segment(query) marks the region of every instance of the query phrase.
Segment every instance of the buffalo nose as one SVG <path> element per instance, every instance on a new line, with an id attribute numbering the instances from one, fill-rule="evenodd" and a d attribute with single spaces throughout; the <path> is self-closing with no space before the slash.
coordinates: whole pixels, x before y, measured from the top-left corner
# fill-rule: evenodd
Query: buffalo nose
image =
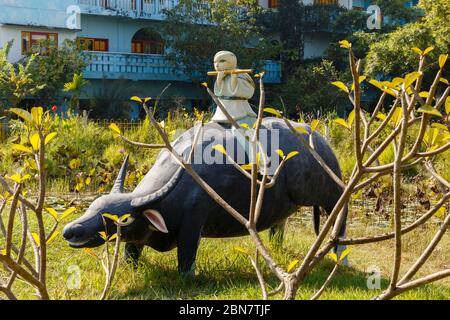
<path id="1" fill-rule="evenodd" d="M 80 224 L 77 224 L 73 225 L 67 225 L 63 230 L 63 236 L 66 240 L 75 239 L 82 237 L 84 233 L 84 227 Z"/>

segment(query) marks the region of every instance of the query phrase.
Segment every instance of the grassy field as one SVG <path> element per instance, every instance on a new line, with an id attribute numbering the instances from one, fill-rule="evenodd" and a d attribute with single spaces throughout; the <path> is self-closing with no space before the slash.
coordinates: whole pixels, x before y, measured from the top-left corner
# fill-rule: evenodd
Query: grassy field
<path id="1" fill-rule="evenodd" d="M 234 239 L 202 239 L 197 261 L 197 277 L 192 281 L 182 281 L 177 274 L 176 250 L 163 254 L 146 247 L 140 264 L 136 270 L 121 262 L 110 297 L 114 299 L 261 299 L 260 289 L 253 269 L 248 258 L 234 249 L 237 245 L 253 250 L 252 241 L 246 237 Z M 64 224 L 82 214 L 83 208 L 91 202 L 84 192 L 102 193 L 109 190 L 123 159 L 123 153 L 131 154 L 131 170 L 126 182 L 126 189 L 131 191 L 152 165 L 157 152 L 128 147 L 116 139 L 110 130 L 80 117 L 70 117 L 64 120 L 56 119 L 53 124 L 59 135 L 48 148 L 48 195 L 45 206 L 63 210 L 73 205 L 73 191 L 77 185 L 82 184 L 81 193 L 76 199 L 80 206 L 78 212 L 59 226 L 60 232 Z M 100 262 L 82 250 L 71 249 L 60 235 L 48 246 L 48 286 L 51 299 L 99 299 L 104 284 L 104 274 Z M 324 299 L 371 299 L 388 286 L 394 251 L 393 240 L 355 247 L 350 256 L 350 268 L 342 267 L 322 297 Z M 393 231 L 391 224 L 392 212 L 388 206 L 392 189 L 390 178 L 385 178 L 371 188 L 368 193 L 360 192 L 354 199 L 371 205 L 353 207 L 349 219 L 348 236 L 353 237 L 380 234 Z M 277 261 L 286 267 L 295 259 L 302 259 L 315 238 L 309 209 L 305 208 L 290 219 L 284 246 L 275 253 Z M 416 210 L 413 204 L 423 200 L 435 202 L 441 195 L 433 193 L 437 188 L 428 175 L 419 168 L 404 173 L 404 198 L 408 200 L 404 212 L 404 225 L 411 224 L 425 209 Z M 435 217 L 425 225 L 404 237 L 403 271 L 412 264 L 432 238 L 442 220 Z M 331 130 L 327 137 L 338 156 L 345 178 L 351 173 L 354 164 L 351 137 L 345 130 L 330 121 Z M 15 139 L 22 134 L 23 128 L 18 126 L 9 139 L 0 145 L 0 174 L 10 174 L 23 165 L 23 161 L 11 146 Z M 319 289 L 333 267 L 332 261 L 326 258 L 305 280 L 298 292 L 297 299 L 308 299 Z M 450 278 L 401 295 L 398 299 L 450 299 Z M 450 231 L 444 238 L 418 276 L 450 268 Z M 151 143 L 157 142 L 155 130 L 144 123 L 123 131 L 133 140 Z M 166 120 L 167 131 L 191 126 L 194 120 L 182 113 Z M 381 290 L 371 290 L 367 288 L 368 269 L 375 266 L 382 272 Z M 35 299 L 34 290 L 22 282 L 16 281 L 13 290 L 19 299 Z M 436 167 L 443 176 L 450 179 L 448 164 L 450 160 L 450 150 L 436 159 Z M 387 207 L 376 212 L 371 202 L 375 197 L 369 193 L 377 195 Z M 276 278 L 265 268 L 266 279 L 271 289 L 278 286 Z M 392 162 L 392 151 L 381 154 L 381 164 Z M 70 285 L 78 270 L 81 282 L 79 288 L 72 289 Z M 30 195 L 36 194 L 36 184 L 34 180 L 26 189 Z M 48 214 L 46 224 L 48 232 L 53 224 L 52 218 Z M 15 230 L 17 236 L 21 229 L 19 224 Z M 94 250 L 100 255 L 103 248 L 99 248 Z M 0 277 L 4 276 L 4 270 L 0 267 Z M 31 220 L 33 233 L 37 229 Z M 5 245 L 0 238 L 0 250 Z M 26 255 L 32 257 L 31 248 Z M 88 186 L 87 178 L 92 180 Z"/>
<path id="2" fill-rule="evenodd" d="M 177 274 L 176 249 L 169 253 L 158 253 L 149 248 L 145 249 L 140 264 L 136 270 L 121 261 L 109 299 L 261 299 L 259 284 L 247 257 L 233 248 L 237 246 L 253 249 L 251 240 L 247 237 L 231 239 L 202 239 L 197 261 L 197 277 L 193 280 L 184 281 Z M 99 261 L 82 250 L 71 249 L 60 235 L 49 247 L 49 269 L 48 286 L 52 299 L 99 299 L 104 283 L 104 274 Z M 355 247 L 350 256 L 350 267 L 342 267 L 339 272 L 323 295 L 321 299 L 371 299 L 382 291 L 367 289 L 368 268 L 375 266 L 382 272 L 381 289 L 387 288 L 394 249 L 392 241 Z M 294 259 L 302 259 L 315 237 L 312 230 L 311 215 L 309 208 L 305 208 L 289 219 L 285 241 L 282 249 L 276 250 L 275 255 L 280 264 L 286 266 Z M 439 224 L 440 219 L 434 218 L 427 225 L 404 237 L 404 266 L 410 266 L 432 237 Z M 352 237 L 389 232 L 389 222 L 360 214 L 361 208 L 353 208 L 353 213 L 349 219 L 348 235 Z M 297 299 L 309 299 L 322 284 L 333 267 L 332 261 L 327 257 L 306 279 L 299 290 Z M 401 299 L 450 299 L 450 278 L 406 293 L 397 298 Z M 450 267 L 450 234 L 446 234 L 440 245 L 421 271 L 419 276 Z M 15 291 L 19 298 L 34 299 L 33 290 L 21 282 L 16 282 Z M 69 289 L 77 269 L 80 271 L 80 287 L 76 289 Z M 275 277 L 265 268 L 266 279 L 272 289 L 278 285 Z M 97 248 L 94 252 L 101 253 L 102 248 Z M 262 236 L 267 241 L 267 231 Z M 275 296 L 276 300 L 283 296 Z"/>

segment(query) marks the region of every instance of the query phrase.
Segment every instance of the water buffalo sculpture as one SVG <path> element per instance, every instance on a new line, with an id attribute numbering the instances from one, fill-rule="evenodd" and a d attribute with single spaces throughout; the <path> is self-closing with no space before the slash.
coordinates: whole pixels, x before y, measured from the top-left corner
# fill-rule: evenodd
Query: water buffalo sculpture
<path id="1" fill-rule="evenodd" d="M 246 229 L 211 198 L 173 158 L 167 150 L 162 150 L 154 165 L 132 193 L 123 193 L 127 166 L 127 159 L 123 165 L 111 193 L 100 197 L 93 202 L 82 217 L 65 226 L 62 234 L 73 248 L 95 247 L 104 243 L 98 232 L 106 230 L 101 214 L 110 213 L 120 216 L 131 213 L 133 222 L 122 229 L 122 239 L 126 242 L 125 255 L 129 258 L 138 259 L 144 246 L 149 246 L 160 252 L 166 252 L 178 247 L 178 268 L 181 273 L 192 273 L 195 267 L 196 254 L 201 237 L 212 238 L 221 238 L 243 236 L 248 234 Z M 280 141 L 278 147 L 285 152 L 299 151 L 298 155 L 287 161 L 275 185 L 266 191 L 263 207 L 257 225 L 259 232 L 281 224 L 301 206 L 314 206 L 315 228 L 317 233 L 319 220 L 319 206 L 329 214 L 342 193 L 342 189 L 332 180 L 294 133 L 290 131 L 282 119 L 265 118 L 262 129 L 267 131 L 267 155 L 276 154 L 273 149 L 275 138 Z M 250 204 L 250 180 L 235 168 L 232 164 L 214 163 L 193 163 L 193 169 L 231 205 L 247 218 Z M 216 144 L 230 145 L 234 147 L 227 148 L 227 153 L 242 151 L 243 145 L 221 125 L 213 123 L 204 124 L 202 140 L 194 147 L 201 154 L 211 154 L 218 159 L 224 156 L 211 148 Z M 337 176 L 341 176 L 338 162 L 332 150 L 324 138 L 314 131 L 312 137 L 315 149 Z M 186 157 L 190 152 L 196 128 L 192 128 L 179 137 L 172 145 L 177 152 Z M 115 233 L 115 226 L 109 220 L 106 227 L 109 234 Z M 345 223 L 340 231 L 342 236 L 345 232 Z M 305 134 L 306 142 L 310 138 Z M 309 126 L 303 125 L 310 132 Z"/>

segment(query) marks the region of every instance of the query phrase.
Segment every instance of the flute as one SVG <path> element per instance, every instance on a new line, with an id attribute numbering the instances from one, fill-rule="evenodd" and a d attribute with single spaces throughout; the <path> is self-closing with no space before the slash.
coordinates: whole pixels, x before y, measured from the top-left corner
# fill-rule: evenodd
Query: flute
<path id="1" fill-rule="evenodd" d="M 236 74 L 253 73 L 253 70 L 251 69 L 236 69 L 232 70 L 224 70 L 224 73 L 227 74 Z M 211 71 L 206 74 L 209 76 L 216 76 L 220 73 L 217 71 Z"/>

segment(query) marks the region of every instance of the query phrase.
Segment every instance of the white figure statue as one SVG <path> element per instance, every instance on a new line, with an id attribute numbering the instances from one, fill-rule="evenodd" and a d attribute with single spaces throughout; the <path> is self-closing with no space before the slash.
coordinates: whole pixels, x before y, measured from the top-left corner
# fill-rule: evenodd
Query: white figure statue
<path id="1" fill-rule="evenodd" d="M 238 121 L 248 117 L 252 118 L 256 118 L 257 116 L 250 106 L 248 99 L 252 98 L 255 91 L 255 84 L 252 78 L 246 73 L 233 73 L 232 71 L 237 69 L 237 58 L 232 52 L 226 51 L 219 51 L 214 58 L 214 65 L 215 69 L 218 73 L 216 82 L 215 83 L 214 92 L 230 115 L 234 119 Z M 219 107 L 217 107 L 216 111 L 211 121 L 218 123 L 230 123 Z"/>

